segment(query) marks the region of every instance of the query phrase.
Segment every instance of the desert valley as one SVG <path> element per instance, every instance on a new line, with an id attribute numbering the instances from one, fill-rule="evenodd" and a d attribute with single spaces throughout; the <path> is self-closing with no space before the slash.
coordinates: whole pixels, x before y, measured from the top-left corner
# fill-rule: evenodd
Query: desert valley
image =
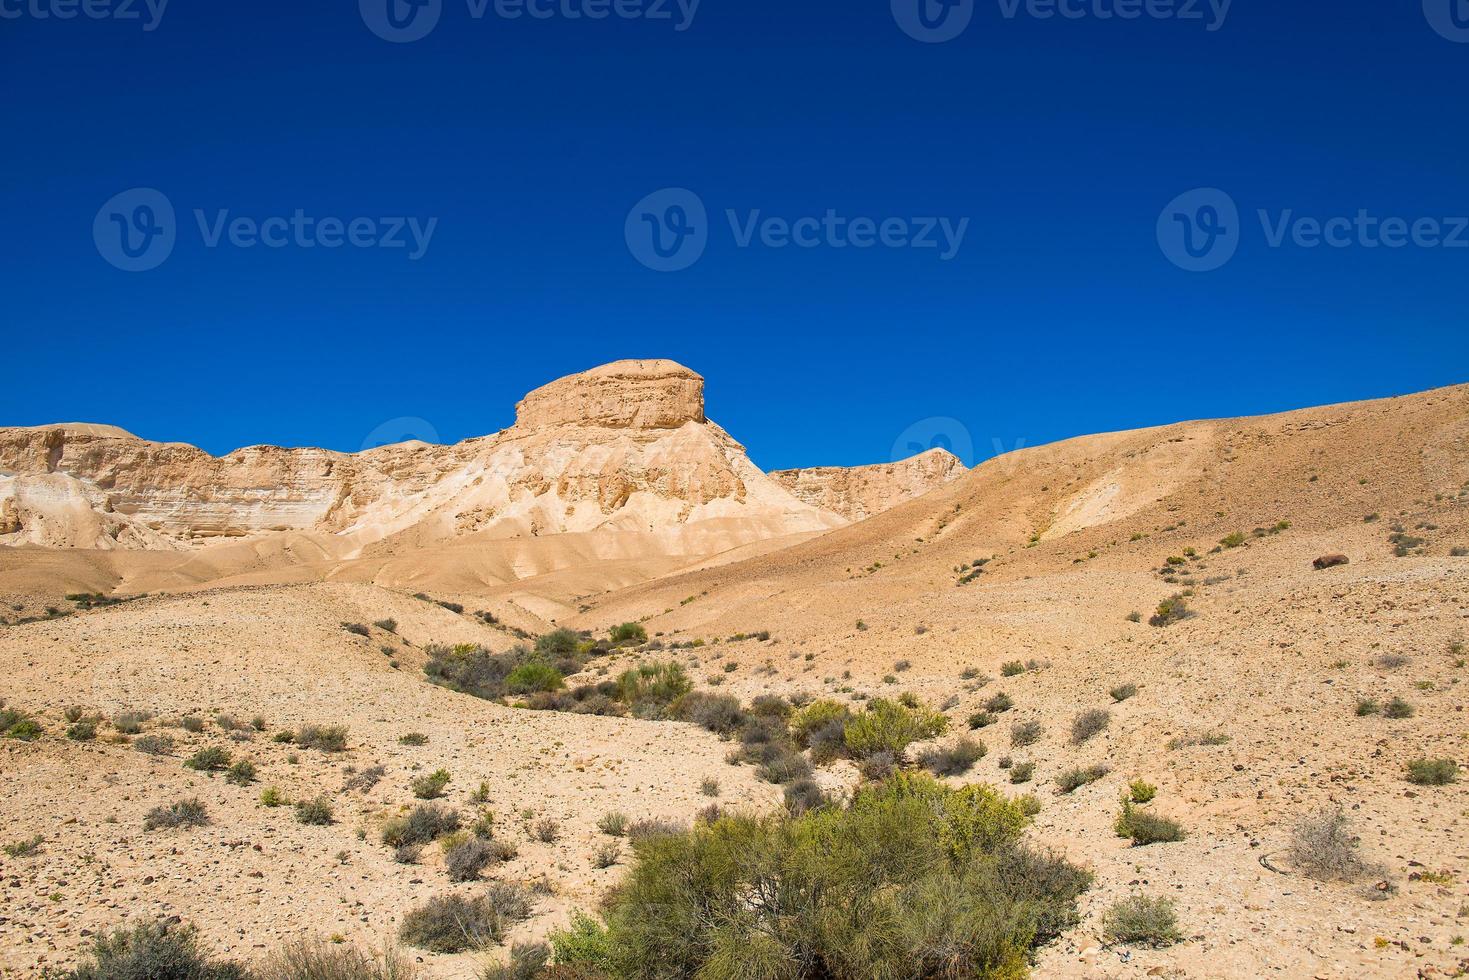
<path id="1" fill-rule="evenodd" d="M 220 457 L 95 422 L 0 429 L 0 888 L 0 976 L 75 971 L 115 927 L 156 923 L 193 933 L 202 956 L 253 970 L 295 943 L 387 960 L 384 977 L 919 977 L 1452 977 L 1469 973 L 1469 697 L 1469 384 L 1382 400 L 1087 436 L 1001 455 L 970 468 L 940 448 L 897 462 L 765 472 L 706 414 L 703 378 L 671 360 L 629 360 L 571 375 L 527 394 L 507 430 L 449 446 L 410 442 L 354 453 L 255 446 Z M 902 954 L 853 948 L 831 908 L 806 923 L 788 854 L 810 836 L 833 862 L 846 820 L 869 815 L 871 840 L 901 839 L 909 816 L 934 813 L 955 882 L 925 906 L 908 872 L 889 869 L 869 914 L 909 940 Z M 687 925 L 687 952 L 658 917 L 721 875 L 739 879 L 738 899 Z M 681 853 L 684 842 L 747 841 L 738 862 Z M 657 867 L 697 867 L 710 878 L 663 876 Z"/>

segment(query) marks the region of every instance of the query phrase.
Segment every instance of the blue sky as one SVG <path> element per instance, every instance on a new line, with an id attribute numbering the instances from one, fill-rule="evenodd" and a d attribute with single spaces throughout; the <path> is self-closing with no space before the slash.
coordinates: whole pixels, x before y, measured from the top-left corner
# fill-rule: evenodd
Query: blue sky
<path id="1" fill-rule="evenodd" d="M 0 424 L 107 420 L 150 438 L 193 442 L 217 453 L 259 442 L 355 450 L 393 430 L 455 441 L 508 426 L 518 397 L 550 379 L 621 357 L 671 357 L 706 375 L 708 411 L 767 467 L 883 461 L 910 444 L 972 445 L 971 459 L 1077 434 L 1390 395 L 1469 380 L 1464 284 L 1469 281 L 1468 179 L 1469 117 L 1458 106 L 1469 57 L 1469 0 L 1312 4 L 1235 0 L 1224 15 L 1206 2 L 1155 0 L 1135 20 L 1112 16 L 1130 0 L 1065 0 L 1071 16 L 1045 16 L 1048 0 L 974 0 L 963 32 L 938 44 L 912 38 L 916 1 L 701 0 L 692 17 L 668 0 L 669 19 L 612 13 L 612 0 L 556 0 L 531 18 L 446 0 L 426 37 L 395 44 L 372 33 L 388 2 L 184 2 L 89 0 L 104 17 L 57 18 L 71 0 L 0 0 L 1 157 L 0 322 L 6 365 Z M 685 188 L 703 208 L 701 253 L 678 272 L 649 269 L 639 226 L 673 228 L 664 188 Z M 174 211 L 171 252 L 146 272 L 117 268 L 119 234 L 157 228 L 137 212 L 136 188 L 155 188 Z M 1214 227 L 1194 189 L 1218 188 L 1235 207 L 1211 272 L 1181 269 L 1178 234 Z M 910 247 L 940 217 L 965 230 L 957 249 Z M 363 246 L 324 247 L 322 219 L 356 225 Z M 863 249 L 842 236 L 861 218 L 893 233 Z M 1372 243 L 1392 218 L 1413 230 L 1401 248 Z M 773 218 L 804 230 L 809 247 L 788 244 Z M 1337 245 L 1316 244 L 1311 224 L 1333 221 Z M 298 211 L 314 231 L 303 237 L 285 230 Z M 646 12 L 654 0 L 617 0 L 621 12 Z M 284 245 L 243 247 L 256 229 Z M 433 233 L 416 249 L 406 218 Z"/>

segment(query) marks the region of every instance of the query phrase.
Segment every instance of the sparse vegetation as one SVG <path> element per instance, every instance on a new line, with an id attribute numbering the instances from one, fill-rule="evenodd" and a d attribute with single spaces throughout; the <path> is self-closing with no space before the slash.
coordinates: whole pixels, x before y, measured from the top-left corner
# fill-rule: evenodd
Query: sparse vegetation
<path id="1" fill-rule="evenodd" d="M 1033 720 L 1012 725 L 1010 740 L 1011 746 L 1016 748 L 1029 746 L 1035 744 L 1043 734 L 1044 728 L 1041 722 Z"/>
<path id="2" fill-rule="evenodd" d="M 1091 877 L 1060 859 L 1026 850 L 1018 839 L 1029 818 L 1025 806 L 981 785 L 949 790 L 925 775 L 902 774 L 861 790 L 846 808 L 826 807 L 778 819 L 728 817 L 638 845 L 635 864 L 607 904 L 602 922 L 581 915 L 551 939 L 557 965 L 620 976 L 774 976 L 773 963 L 826 963 L 833 977 L 941 976 L 952 963 L 963 962 L 966 976 L 1020 976 L 1031 949 L 1076 922 L 1075 900 Z M 768 879 L 783 882 L 779 904 L 749 901 L 751 890 Z"/>
<path id="3" fill-rule="evenodd" d="M 1064 772 L 1056 777 L 1056 783 L 1059 793 L 1068 794 L 1083 786 L 1087 785 L 1104 777 L 1111 771 L 1107 765 L 1094 765 L 1089 767 L 1071 769 Z"/>
<path id="4" fill-rule="evenodd" d="M 1005 663 L 1001 666 L 1001 675 L 1008 678 L 1024 673 L 1026 669 L 1025 664 L 1017 660 L 1013 660 Z"/>
<path id="5" fill-rule="evenodd" d="M 145 830 L 166 829 L 204 826 L 210 823 L 206 806 L 197 797 L 177 801 L 166 807 L 153 807 L 145 816 L 143 825 Z"/>
<path id="6" fill-rule="evenodd" d="M 1178 928 L 1174 903 L 1168 898 L 1152 898 L 1141 895 L 1134 895 L 1110 905 L 1103 915 L 1102 928 L 1104 937 L 1111 943 L 1124 943 L 1159 948 L 1177 943 L 1183 938 Z"/>
<path id="7" fill-rule="evenodd" d="M 1021 784 L 1029 782 L 1033 777 L 1036 765 L 1032 762 L 1021 762 L 1013 764 L 1010 770 L 1010 782 L 1013 784 Z"/>
<path id="8" fill-rule="evenodd" d="M 410 783 L 410 787 L 415 797 L 425 800 L 430 800 L 439 798 L 451 780 L 451 776 L 445 769 L 439 769 L 427 774 L 414 778 Z"/>
<path id="9" fill-rule="evenodd" d="M 303 725 L 295 734 L 295 744 L 305 748 L 326 752 L 339 752 L 345 750 L 348 730 L 345 726 L 331 726 Z"/>
<path id="10" fill-rule="evenodd" d="M 298 801 L 295 805 L 295 815 L 297 822 L 307 825 L 331 825 L 334 821 L 334 811 L 330 801 L 323 796 L 308 800 Z"/>
<path id="11" fill-rule="evenodd" d="M 960 738 L 952 745 L 947 747 L 931 749 L 921 754 L 919 759 L 920 765 L 939 776 L 957 776 L 968 772 L 988 751 L 981 741 L 965 736 Z"/>
<path id="12" fill-rule="evenodd" d="M 605 834 L 616 837 L 620 837 L 626 834 L 629 823 L 629 819 L 625 813 L 613 811 L 605 814 L 598 822 L 598 828 Z"/>
<path id="13" fill-rule="evenodd" d="M 1078 714 L 1073 720 L 1071 726 L 1071 742 L 1075 745 L 1081 744 L 1103 731 L 1110 723 L 1111 716 L 1109 712 L 1103 709 L 1091 709 Z"/>
<path id="14" fill-rule="evenodd" d="M 1383 707 L 1382 712 L 1385 717 L 1392 719 L 1405 719 L 1410 718 L 1415 714 L 1415 710 L 1410 703 L 1398 697 L 1394 697 Z"/>
<path id="15" fill-rule="evenodd" d="M 248 785 L 256 780 L 258 774 L 257 767 L 248 759 L 235 762 L 226 772 L 225 778 L 227 782 L 240 786 Z"/>
<path id="16" fill-rule="evenodd" d="M 862 757 L 885 751 L 900 755 L 912 742 L 937 737 L 947 729 L 948 720 L 944 715 L 921 706 L 911 707 L 896 701 L 879 698 L 869 701 L 862 713 L 852 718 L 845 728 L 845 744 L 855 756 Z"/>
<path id="17" fill-rule="evenodd" d="M 1359 841 L 1350 831 L 1346 814 L 1339 808 L 1320 812 L 1300 819 L 1293 828 L 1288 853 L 1291 864 L 1298 870 L 1310 877 L 1322 880 L 1354 881 L 1373 870 L 1358 854 Z"/>
<path id="18" fill-rule="evenodd" d="M 1185 833 L 1179 824 L 1172 820 L 1156 815 L 1150 811 L 1137 808 L 1130 800 L 1123 802 L 1123 808 L 1114 824 L 1114 828 L 1117 836 L 1130 839 L 1135 847 L 1162 842 L 1176 842 L 1184 839 Z"/>
<path id="19" fill-rule="evenodd" d="M 230 765 L 232 756 L 229 750 L 219 746 L 209 746 L 198 750 L 182 763 L 187 768 L 205 772 L 213 772 L 226 769 Z"/>
<path id="20" fill-rule="evenodd" d="M 445 869 L 450 882 L 467 882 L 479 880 L 485 868 L 497 859 L 498 853 L 492 841 L 473 834 L 459 832 L 441 840 Z"/>
<path id="21" fill-rule="evenodd" d="M 1111 688 L 1108 693 L 1114 702 L 1121 703 L 1131 698 L 1137 694 L 1138 690 L 1138 686 L 1133 683 L 1126 683 Z"/>
<path id="22" fill-rule="evenodd" d="M 407 944 L 437 953 L 456 953 L 487 948 L 501 942 L 508 927 L 529 917 L 532 906 L 527 892 L 521 886 L 494 882 L 479 894 L 469 897 L 457 893 L 436 896 L 406 914 L 400 928 L 400 938 Z"/>
<path id="23" fill-rule="evenodd" d="M 1149 624 L 1155 627 L 1165 627 L 1194 616 L 1188 604 L 1188 596 L 1182 592 L 1162 601 L 1157 608 L 1154 615 L 1149 619 Z"/>
<path id="24" fill-rule="evenodd" d="M 195 929 L 188 926 L 173 926 L 161 920 L 116 929 L 95 939 L 82 962 L 75 969 L 55 975 L 62 980 L 249 980 L 250 974 L 241 966 L 233 963 L 210 960 L 199 948 Z"/>
<path id="25" fill-rule="evenodd" d="M 387 846 L 397 847 L 407 844 L 427 844 L 460 828 L 461 818 L 457 811 L 430 804 L 423 804 L 413 808 L 409 813 L 391 818 L 382 825 L 381 838 Z"/>
<path id="26" fill-rule="evenodd" d="M 1408 767 L 1408 780 L 1417 785 L 1438 786 L 1450 784 L 1457 780 L 1459 768 L 1454 760 L 1446 758 L 1431 759 L 1422 758 L 1409 762 Z"/>
<path id="27" fill-rule="evenodd" d="M 1135 779 L 1128 784 L 1128 796 L 1131 802 L 1139 804 L 1145 804 L 1150 802 L 1156 797 L 1157 787 L 1141 779 Z"/>
<path id="28" fill-rule="evenodd" d="M 2 850 L 9 858 L 24 858 L 36 855 L 40 852 L 44 843 L 44 837 L 38 834 L 29 838 L 4 845 Z"/>
<path id="29" fill-rule="evenodd" d="M 302 940 L 289 943 L 266 959 L 255 971 L 256 980 L 415 980 L 417 969 L 408 958 L 391 947 L 376 958 L 354 947 L 336 942 Z M 185 978 L 181 977 L 176 980 L 195 980 L 192 974 Z"/>

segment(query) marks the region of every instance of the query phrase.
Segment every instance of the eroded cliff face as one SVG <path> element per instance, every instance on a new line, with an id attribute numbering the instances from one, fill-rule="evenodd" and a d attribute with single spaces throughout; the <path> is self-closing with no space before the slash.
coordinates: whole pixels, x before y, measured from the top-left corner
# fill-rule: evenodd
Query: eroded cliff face
<path id="1" fill-rule="evenodd" d="M 407 443 L 351 454 L 308 448 L 250 447 L 216 458 L 190 445 L 146 441 L 109 426 L 61 425 L 0 431 L 0 543 L 103 548 L 178 548 L 289 531 L 333 535 L 357 550 L 426 545 L 478 533 L 509 537 L 612 530 L 665 534 L 699 526 L 718 527 L 720 547 L 786 534 L 822 530 L 846 523 L 837 513 L 796 497 L 750 462 L 743 447 L 704 415 L 703 378 L 670 360 L 621 361 L 561 379 L 531 392 L 517 407 L 517 423 L 508 430 L 453 446 Z"/>
<path id="2" fill-rule="evenodd" d="M 813 506 L 836 512 L 851 521 L 860 521 L 897 505 L 916 498 L 965 474 L 968 470 L 957 457 L 943 449 L 933 449 L 899 462 L 855 467 L 819 467 L 772 471 L 769 476 L 798 498 Z"/>

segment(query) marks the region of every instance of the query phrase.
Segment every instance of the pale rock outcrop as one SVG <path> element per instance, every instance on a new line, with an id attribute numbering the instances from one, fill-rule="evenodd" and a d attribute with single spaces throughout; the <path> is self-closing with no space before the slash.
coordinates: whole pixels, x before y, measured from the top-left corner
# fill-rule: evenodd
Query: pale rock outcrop
<path id="1" fill-rule="evenodd" d="M 964 475 L 968 470 L 957 457 L 942 448 L 935 448 L 898 462 L 854 467 L 818 467 L 773 471 L 768 475 L 798 498 L 814 506 L 833 511 L 852 521 L 859 521 L 925 494 Z"/>

